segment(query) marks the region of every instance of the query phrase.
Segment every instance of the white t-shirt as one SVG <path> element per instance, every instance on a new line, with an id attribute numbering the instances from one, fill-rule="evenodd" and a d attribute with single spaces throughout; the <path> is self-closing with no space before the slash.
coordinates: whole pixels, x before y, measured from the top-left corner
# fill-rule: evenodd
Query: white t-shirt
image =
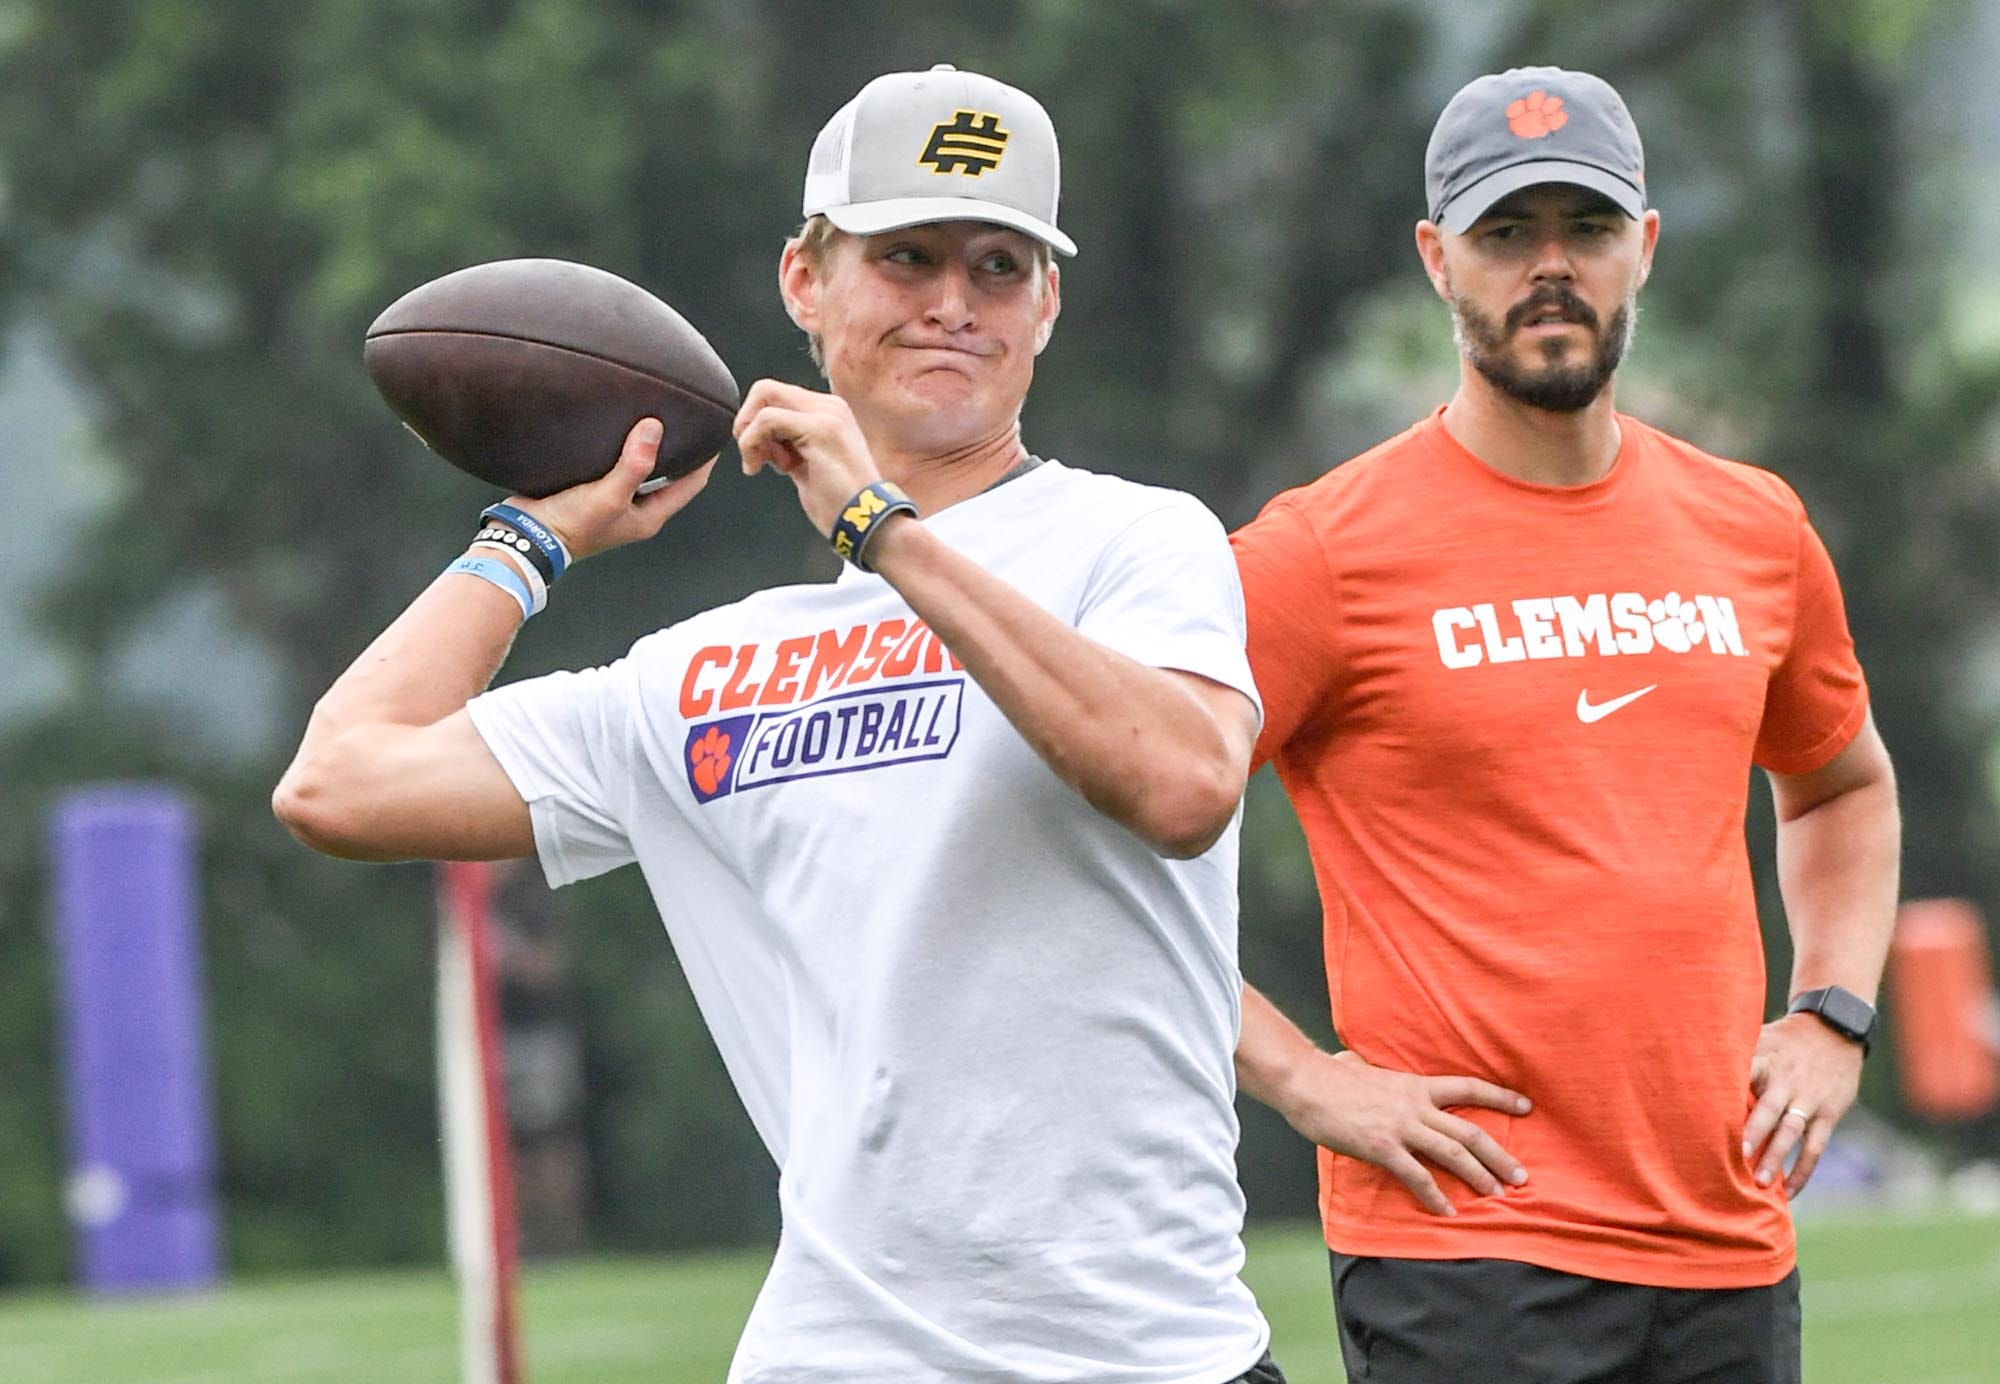
<path id="1" fill-rule="evenodd" d="M 1060 781 L 884 580 L 848 568 L 836 583 L 771 589 L 644 638 L 612 666 L 514 683 L 471 702 L 472 720 L 530 807 L 540 857 L 554 886 L 638 861 L 734 1082 L 780 1168 L 781 1240 L 729 1375 L 740 1384 L 1039 1381 L 1220 1384 L 1256 1363 L 1269 1332 L 1239 1274 L 1243 1201 L 1234 1173 L 1233 1053 L 1239 1026 L 1235 825 L 1199 859 L 1164 860 Z M 940 537 L 1094 640 L 1152 666 L 1192 671 L 1251 695 L 1241 590 L 1222 526 L 1192 497 L 1049 463 L 924 520 Z"/>

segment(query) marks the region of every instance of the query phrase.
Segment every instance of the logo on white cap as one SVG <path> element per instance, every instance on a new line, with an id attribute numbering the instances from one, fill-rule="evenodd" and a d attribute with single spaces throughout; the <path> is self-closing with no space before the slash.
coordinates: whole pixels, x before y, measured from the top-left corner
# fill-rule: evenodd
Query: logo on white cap
<path id="1" fill-rule="evenodd" d="M 950 122 L 942 122 L 935 126 L 918 163 L 930 165 L 937 174 L 962 173 L 975 177 L 999 167 L 1010 134 L 1000 126 L 1000 117 L 995 113 L 958 109 Z"/>

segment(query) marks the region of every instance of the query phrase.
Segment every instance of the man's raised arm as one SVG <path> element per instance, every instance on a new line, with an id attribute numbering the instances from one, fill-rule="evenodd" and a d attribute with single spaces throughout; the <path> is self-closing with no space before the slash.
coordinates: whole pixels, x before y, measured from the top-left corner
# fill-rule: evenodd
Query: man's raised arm
<path id="1" fill-rule="evenodd" d="M 494 677 L 526 616 L 520 598 L 490 579 L 449 570 L 430 585 L 345 671 L 316 705 L 294 759 L 272 796 L 275 815 L 304 843 L 328 854 L 361 860 L 512 858 L 535 852 L 529 810 L 463 709 Z M 652 535 L 706 484 L 707 467 L 642 497 L 636 489 L 651 473 L 662 430 L 656 420 L 642 420 L 628 436 L 618 464 L 603 478 L 537 501 L 515 497 L 513 503 L 559 535 L 572 561 Z"/>

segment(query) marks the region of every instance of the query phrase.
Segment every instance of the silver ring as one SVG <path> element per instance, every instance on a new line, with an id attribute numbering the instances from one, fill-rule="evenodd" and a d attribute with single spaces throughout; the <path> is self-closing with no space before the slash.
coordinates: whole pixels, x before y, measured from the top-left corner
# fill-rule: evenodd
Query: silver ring
<path id="1" fill-rule="evenodd" d="M 1781 1120 L 1785 1116 L 1796 1116 L 1802 1125 L 1809 1125 L 1813 1115 L 1799 1106 L 1789 1106 L 1784 1110 Z"/>

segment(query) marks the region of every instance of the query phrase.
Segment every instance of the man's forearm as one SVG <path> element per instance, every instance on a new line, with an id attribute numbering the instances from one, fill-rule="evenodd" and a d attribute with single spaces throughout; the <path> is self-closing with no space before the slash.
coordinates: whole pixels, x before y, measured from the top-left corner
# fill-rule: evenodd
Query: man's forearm
<path id="1" fill-rule="evenodd" d="M 1872 1002 L 1878 986 L 1894 921 L 1899 869 L 1900 827 L 1892 765 L 1870 717 L 1849 745 L 1827 764 L 1801 775 L 1773 775 L 1780 884 L 1794 946 L 1791 994 L 1836 984 Z M 1782 1177 L 1789 1196 L 1803 1191 L 1836 1127 L 1858 1093 L 1863 1050 L 1846 1036 L 1805 1015 L 1787 1015 L 1764 1025 L 1746 1076 L 1756 1101 L 1745 1123 L 1740 1147 L 1761 1186 Z M 1789 1175 L 1783 1171 L 1795 1150 Z"/>
<path id="2" fill-rule="evenodd" d="M 1838 984 L 1873 1002 L 1879 984 L 1894 923 L 1899 881 L 1900 821 L 1893 779 L 1885 775 L 1824 801 L 1778 825 L 1777 846 L 1780 885 L 1794 945 L 1791 993 Z"/>
<path id="3" fill-rule="evenodd" d="M 488 686 L 503 662 L 522 623 L 521 605 L 505 591 L 475 576 L 445 574 L 436 579 L 396 620 L 361 653 L 318 702 L 307 730 L 303 753 L 315 735 L 363 724 L 412 726 L 431 725 L 459 709 Z"/>
<path id="4" fill-rule="evenodd" d="M 307 747 L 317 731 L 337 730 L 353 724 L 411 727 L 436 725 L 490 685 L 525 618 L 517 598 L 481 577 L 447 572 L 435 580 L 355 661 L 321 700 L 307 732 Z M 704 486 L 714 462 L 641 497 L 637 488 L 649 479 L 663 431 L 657 419 L 645 418 L 632 426 L 616 464 L 600 478 L 535 501 L 513 496 L 513 502 L 563 543 L 571 563 L 624 544 L 648 539 Z M 470 555 L 491 556 L 484 548 L 470 548 Z"/>
<path id="5" fill-rule="evenodd" d="M 526 854 L 533 846 L 525 805 L 464 717 L 455 715 L 492 680 L 522 620 L 515 597 L 477 577 L 448 573 L 437 580 L 345 671 L 315 707 L 290 766 L 274 791 L 273 811 L 298 838 L 327 853 L 352 859 L 497 858 Z"/>
<path id="6" fill-rule="evenodd" d="M 1290 1118 L 1288 1107 L 1291 1090 L 1297 1075 L 1320 1051 L 1310 1038 L 1266 997 L 1246 982 L 1243 986 L 1241 1029 L 1234 1061 L 1240 1088 L 1248 1095 Z"/>
<path id="7" fill-rule="evenodd" d="M 1147 666 L 1094 642 L 944 543 L 917 521 L 888 524 L 870 546 L 869 559 L 939 637 L 1050 767 L 1097 808 L 1161 849 L 1189 855 L 1206 848 L 1227 823 L 1242 792 L 1253 731 L 1249 702 L 1239 694 L 1220 688 L 1224 705 L 1240 702 L 1238 725 L 1226 724 L 1180 676 Z"/>
<path id="8" fill-rule="evenodd" d="M 1522 1116 L 1531 1105 L 1519 1092 L 1470 1076 L 1426 1076 L 1374 1067 L 1351 1051 L 1327 1054 L 1247 982 L 1242 989 L 1242 1025 L 1235 1059 L 1240 1089 L 1281 1113 L 1294 1130 L 1318 1146 L 1377 1165 L 1401 1181 L 1424 1208 L 1442 1217 L 1457 1214 L 1432 1171 L 1440 1168 L 1481 1196 L 1498 1191 L 1502 1180 L 1518 1186 L 1528 1175 L 1516 1159 L 1479 1125 L 1450 1113 L 1448 1106 L 1478 1106 Z"/>

